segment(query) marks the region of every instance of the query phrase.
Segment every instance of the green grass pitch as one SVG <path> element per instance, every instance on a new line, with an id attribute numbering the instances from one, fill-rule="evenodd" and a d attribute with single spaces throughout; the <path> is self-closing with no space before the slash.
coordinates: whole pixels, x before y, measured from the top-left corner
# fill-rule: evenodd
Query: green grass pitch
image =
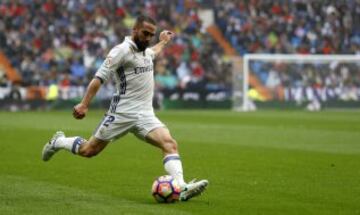
<path id="1" fill-rule="evenodd" d="M 96 127 L 105 111 L 91 111 L 83 121 L 75 121 L 71 116 L 71 111 L 64 112 L 26 112 L 16 113 L 0 112 L 0 214 L 6 215 L 17 214 L 35 215 L 70 214 L 78 215 L 107 214 L 274 214 L 360 214 L 360 111 L 327 111 L 315 113 L 292 111 L 264 111 L 249 113 L 239 113 L 227 111 L 169 111 L 156 113 L 160 119 L 167 124 L 178 143 L 187 180 L 207 178 L 211 183 L 204 195 L 185 203 L 167 204 L 156 204 L 150 193 L 152 181 L 158 176 L 165 174 L 162 163 L 162 155 L 158 149 L 138 140 L 131 134 L 111 144 L 99 156 L 89 159 L 78 157 L 66 152 L 60 152 L 47 163 L 41 161 L 41 149 L 55 131 L 62 130 L 69 136 L 79 135 L 88 138 Z"/>

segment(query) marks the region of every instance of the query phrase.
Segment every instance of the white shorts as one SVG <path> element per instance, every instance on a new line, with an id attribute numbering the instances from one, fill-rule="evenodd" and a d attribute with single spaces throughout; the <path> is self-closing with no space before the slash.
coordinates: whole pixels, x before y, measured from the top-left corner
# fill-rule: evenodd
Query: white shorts
<path id="1" fill-rule="evenodd" d="M 95 131 L 93 135 L 95 138 L 106 141 L 111 141 L 119 138 L 125 135 L 129 132 L 133 133 L 134 135 L 143 140 L 145 140 L 146 135 L 151 131 L 159 127 L 167 127 L 153 114 L 132 114 L 126 113 L 128 114 L 107 113 L 102 120 Z"/>

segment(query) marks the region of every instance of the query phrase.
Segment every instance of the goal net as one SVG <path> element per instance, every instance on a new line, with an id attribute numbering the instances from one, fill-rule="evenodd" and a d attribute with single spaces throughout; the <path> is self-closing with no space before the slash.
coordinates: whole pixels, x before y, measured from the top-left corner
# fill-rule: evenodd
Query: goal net
<path id="1" fill-rule="evenodd" d="M 310 110 L 319 110 L 325 108 L 360 108 L 360 55 L 297 55 L 275 54 L 247 54 L 242 59 L 241 65 L 242 69 L 235 69 L 233 80 L 233 107 L 235 110 L 246 111 L 269 107 L 274 108 L 300 108 Z"/>

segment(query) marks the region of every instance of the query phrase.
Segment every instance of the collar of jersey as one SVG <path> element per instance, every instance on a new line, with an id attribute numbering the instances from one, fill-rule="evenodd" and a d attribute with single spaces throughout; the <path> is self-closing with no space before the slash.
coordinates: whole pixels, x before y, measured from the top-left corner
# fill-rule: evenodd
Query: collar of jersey
<path id="1" fill-rule="evenodd" d="M 131 47 L 134 48 L 134 51 L 139 52 L 139 50 L 137 46 L 133 40 L 132 41 L 131 36 L 126 36 L 125 39 L 126 42 L 130 43 Z"/>

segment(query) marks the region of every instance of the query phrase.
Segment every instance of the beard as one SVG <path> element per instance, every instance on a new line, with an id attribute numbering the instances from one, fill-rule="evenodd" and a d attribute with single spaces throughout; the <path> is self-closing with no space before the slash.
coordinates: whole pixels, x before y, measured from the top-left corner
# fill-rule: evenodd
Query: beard
<path id="1" fill-rule="evenodd" d="M 138 49 L 140 50 L 138 51 L 145 51 L 145 49 L 149 46 L 149 42 L 144 41 L 140 41 L 139 38 L 135 37 L 134 40 L 135 44 L 136 44 Z"/>

